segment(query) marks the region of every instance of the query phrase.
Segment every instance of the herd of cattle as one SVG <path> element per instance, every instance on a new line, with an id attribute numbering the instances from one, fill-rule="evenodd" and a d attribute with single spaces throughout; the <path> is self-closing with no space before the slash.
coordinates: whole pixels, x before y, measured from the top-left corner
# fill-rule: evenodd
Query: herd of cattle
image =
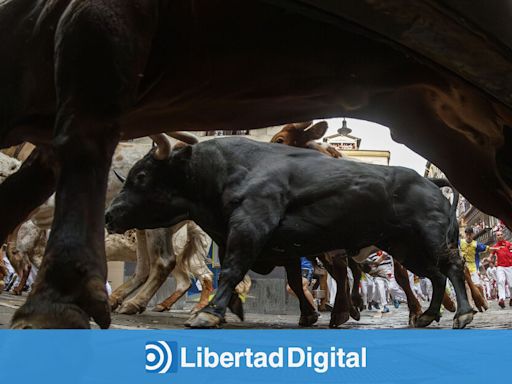
<path id="1" fill-rule="evenodd" d="M 461 271 L 453 235 L 457 229 L 454 213 L 458 192 L 450 206 L 436 187 L 450 185 L 436 178 L 424 185 L 425 180 L 405 169 L 390 170 L 384 167 L 358 163 L 355 159 L 332 160 L 333 168 L 324 168 L 325 157 L 342 158 L 342 154 L 333 147 L 315 142 L 327 131 L 327 122 L 286 124 L 273 138 L 271 142 L 317 151 L 290 151 L 281 147 L 249 142 L 243 139 L 224 139 L 219 143 L 199 144 L 195 136 L 184 132 L 171 134 L 182 141 L 175 142 L 173 153 L 170 139 L 164 134 L 153 136 L 156 148 L 140 142 L 122 142 L 116 148 L 107 187 L 107 205 L 113 202 L 106 215 L 107 228 L 122 234 L 107 233 L 105 240 L 106 261 L 137 261 L 135 274 L 111 294 L 109 300 L 111 309 L 126 314 L 142 313 L 150 300 L 171 273 L 176 280 L 176 291 L 152 311 L 167 311 L 191 287 L 190 277 L 196 278 L 202 285 L 201 297 L 186 325 L 194 327 L 214 327 L 222 323 L 226 305 L 243 320 L 243 309 L 238 295 L 247 293 L 251 283 L 245 275 L 249 269 L 266 274 L 277 265 L 285 266 L 290 285 L 299 298 L 301 313 L 299 325 L 310 326 L 316 322 L 318 314 L 307 301 L 302 290 L 298 257 L 304 255 L 318 256 L 338 285 L 330 326 L 337 327 L 351 318 L 359 320 L 362 301 L 358 288 L 361 275 L 360 264 L 378 245 L 402 257 L 402 262 L 415 272 L 431 278 L 453 268 L 451 275 L 456 287 Z M 32 212 L 29 219 L 8 236 L 7 253 L 21 279 L 13 291 L 20 295 L 32 265 L 40 269 L 49 230 L 53 220 L 54 196 Z M 423 327 L 438 319 L 441 300 L 446 308 L 454 310 L 454 305 L 444 291 L 445 279 L 433 280 L 434 298 L 425 314 L 410 287 L 407 271 L 395 255 L 395 277 L 407 296 L 411 326 Z M 212 292 L 212 273 L 206 265 L 206 256 L 212 240 L 195 222 L 200 224 L 221 247 L 222 277 L 216 299 L 209 305 L 209 297 Z M 0 153 L 1 172 L 5 177 L 17 170 L 34 148 L 29 143 Z M 422 229 L 426 258 L 413 261 L 405 259 L 419 238 L 409 239 Z M 458 310 L 453 327 L 463 327 L 471 321 L 472 311 Z M 468 282 L 476 307 L 485 309 L 485 302 L 469 277 Z M 198 172 L 210 160 L 218 162 L 222 168 L 211 173 Z M 358 217 L 357 229 L 343 226 L 349 216 Z M 280 157 L 278 168 L 258 159 Z M 351 268 L 354 279 L 352 288 L 348 287 L 347 266 Z M 225 156 L 239 156 L 228 164 L 236 164 L 235 170 L 226 166 Z M 361 207 L 372 203 L 371 216 L 365 216 Z M 192 149 L 206 147 L 206 153 L 194 156 Z M 225 180 L 211 179 L 211 175 L 224 175 Z M 241 162 L 249 155 L 254 156 L 248 163 Z M 416 183 L 420 184 L 417 191 L 409 191 Z M 383 181 L 391 177 L 393 181 L 390 186 Z M 251 180 L 258 180 L 258 185 L 251 185 Z M 225 146 L 227 153 L 217 152 Z M 434 216 L 429 222 L 427 212 Z"/>
<path id="2" fill-rule="evenodd" d="M 442 168 L 457 188 L 483 210 L 512 226 L 511 108 L 450 70 L 434 65 L 428 59 L 320 7 L 310 12 L 297 2 L 215 0 L 185 1 L 140 0 L 53 1 L 4 0 L 0 2 L 0 148 L 7 148 L 29 142 L 37 146 L 0 186 L 1 219 L 0 234 L 2 242 L 25 221 L 43 209 L 52 223 L 36 281 L 24 305 L 16 311 L 12 321 L 13 328 L 89 328 L 90 317 L 102 328 L 109 327 L 112 304 L 130 312 L 143 310 L 150 296 L 177 262 L 172 253 L 171 233 L 185 220 L 192 220 L 222 248 L 222 272 L 217 294 L 189 323 L 196 328 L 220 325 L 227 307 L 242 316 L 241 303 L 233 292 L 249 269 L 265 274 L 277 265 L 285 265 L 290 284 L 301 301 L 301 324 L 311 325 L 318 317 L 301 295 L 298 256 L 343 249 L 345 257 L 360 261 L 375 247 L 389 251 L 404 267 L 432 281 L 434 291 L 430 308 L 412 319 L 417 326 L 425 326 L 437 318 L 447 277 L 452 281 L 458 300 L 453 327 L 462 328 L 472 320 L 473 312 L 465 292 L 463 264 L 457 252 L 457 225 L 453 208 L 439 191 L 440 181 L 431 182 L 406 169 L 372 166 L 342 159 L 334 160 L 316 151 L 238 139 L 218 140 L 195 144 L 190 141 L 171 151 L 170 141 L 160 132 L 248 129 L 297 121 L 342 116 L 371 120 L 390 127 L 393 135 Z M 110 302 L 106 290 L 105 220 L 111 232 L 134 228 L 156 231 L 137 232 L 137 274 Z M 132 167 L 120 192 L 112 201 L 105 218 L 107 191 L 112 185 L 111 166 L 120 140 L 152 135 L 158 145 Z M 345 286 L 337 297 L 331 325 L 340 324 L 349 312 L 357 317 Z M 334 256 L 331 267 L 335 280 L 343 281 L 346 262 Z M 464 172 L 469 168 L 485 182 L 477 184 Z M 121 304 L 128 293 L 143 284 L 137 296 Z M 499 49 L 486 42 L 494 58 L 501 58 Z M 379 10 L 381 2 L 367 2 L 367 6 Z M 456 67 L 464 67 L 464 62 L 450 56 Z M 202 239 L 188 246 L 202 247 Z M 174 297 L 159 307 L 168 308 Z M 479 32 L 473 39 L 486 39 Z M 469 159 L 459 153 L 472 153 Z"/>

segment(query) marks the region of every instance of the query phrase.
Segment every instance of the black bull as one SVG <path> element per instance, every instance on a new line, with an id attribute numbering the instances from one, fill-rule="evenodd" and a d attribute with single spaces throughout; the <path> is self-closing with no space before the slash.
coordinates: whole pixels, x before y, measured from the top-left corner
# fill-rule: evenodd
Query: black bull
<path id="1" fill-rule="evenodd" d="M 299 256 L 344 248 L 354 254 L 372 245 L 387 251 L 415 274 L 429 278 L 433 285 L 433 296 L 430 306 L 418 321 L 418 326 L 426 326 L 438 317 L 447 277 L 452 282 L 457 294 L 457 310 L 454 320 L 454 328 L 462 328 L 472 321 L 473 312 L 468 302 L 464 286 L 463 263 L 457 251 L 458 228 L 454 210 L 436 185 L 407 168 L 379 166 L 343 160 L 335 162 L 318 153 L 298 148 L 256 142 L 238 137 L 210 141 L 176 150 L 166 160 L 157 160 L 151 151 L 131 169 L 121 194 L 114 199 L 106 215 L 107 226 L 114 231 L 123 231 L 129 228 L 146 228 L 169 227 L 184 219 L 193 219 L 225 250 L 218 292 L 212 302 L 190 323 L 194 327 L 211 327 L 221 323 L 236 285 L 250 269 L 257 271 L 268 270 L 277 265 L 284 265 L 292 282 L 298 279 L 300 269 Z M 313 309 L 303 304 L 301 299 L 301 320 L 311 319 Z M 292 289 L 301 297 L 300 281 Z"/>

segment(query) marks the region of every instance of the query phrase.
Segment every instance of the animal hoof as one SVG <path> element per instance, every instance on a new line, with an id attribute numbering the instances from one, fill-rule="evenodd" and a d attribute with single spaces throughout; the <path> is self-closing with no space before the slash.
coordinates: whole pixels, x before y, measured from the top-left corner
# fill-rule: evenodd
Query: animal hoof
<path id="1" fill-rule="evenodd" d="M 415 327 L 419 328 L 423 328 L 426 327 L 431 324 L 434 320 L 438 319 L 438 316 L 424 313 L 417 318 L 415 323 Z"/>
<path id="2" fill-rule="evenodd" d="M 109 303 L 111 310 L 112 311 L 113 311 L 117 308 L 122 304 L 122 299 L 114 296 L 111 296 L 109 299 Z"/>
<path id="3" fill-rule="evenodd" d="M 186 325 L 192 328 L 215 328 L 219 327 L 222 322 L 222 318 L 210 313 L 206 312 L 200 312 L 191 319 L 187 320 Z"/>
<path id="4" fill-rule="evenodd" d="M 453 321 L 453 329 L 462 329 L 472 322 L 474 316 L 473 312 L 472 312 L 461 315 L 457 316 L 456 316 Z"/>
<path id="5" fill-rule="evenodd" d="M 409 317 L 409 326 L 415 328 L 413 327 L 418 327 L 417 324 L 418 319 L 420 315 L 421 314 L 410 314 Z"/>
<path id="6" fill-rule="evenodd" d="M 360 311 L 362 311 L 364 308 L 364 304 L 361 296 L 357 295 L 358 296 L 352 296 L 351 299 L 353 306 L 359 310 Z M 359 320 L 358 318 L 357 320 Z"/>
<path id="7" fill-rule="evenodd" d="M 121 314 L 133 315 L 135 314 L 144 312 L 145 308 L 135 303 L 128 301 L 121 306 L 117 312 Z"/>
<path id="8" fill-rule="evenodd" d="M 198 311 L 192 314 L 191 315 L 185 322 L 184 325 L 186 327 L 190 327 L 192 322 L 197 316 L 199 312 Z"/>
<path id="9" fill-rule="evenodd" d="M 92 317 L 97 324 L 102 328 L 108 328 L 110 324 L 110 309 L 107 295 L 104 284 L 100 279 L 91 279 L 85 286 L 84 291 L 76 302 L 69 302 L 55 291 L 48 289 L 44 292 L 40 289 L 30 294 L 24 305 L 17 310 L 12 319 L 11 328 L 16 329 L 86 329 L 90 328 L 89 318 Z"/>
<path id="10" fill-rule="evenodd" d="M 329 325 L 330 328 L 336 328 L 341 325 L 348 321 L 350 316 L 349 312 L 345 312 L 337 313 L 337 312 L 333 310 L 332 314 L 331 312 L 331 317 Z"/>
<path id="11" fill-rule="evenodd" d="M 194 315 L 198 313 L 199 311 L 207 306 L 207 304 L 203 305 L 198 305 L 200 304 L 197 305 L 190 311 L 190 315 Z"/>
<path id="12" fill-rule="evenodd" d="M 317 312 L 312 313 L 314 314 L 305 315 L 301 314 L 299 321 L 299 326 L 304 327 L 309 327 L 316 323 L 319 317 L 319 313 Z"/>
<path id="13" fill-rule="evenodd" d="M 150 310 L 153 312 L 164 312 L 168 310 L 169 309 L 164 306 L 160 304 L 158 304 Z"/>
<path id="14" fill-rule="evenodd" d="M 360 320 L 360 314 L 359 310 L 356 306 L 352 306 L 349 311 L 350 317 L 355 320 L 358 321 Z"/>

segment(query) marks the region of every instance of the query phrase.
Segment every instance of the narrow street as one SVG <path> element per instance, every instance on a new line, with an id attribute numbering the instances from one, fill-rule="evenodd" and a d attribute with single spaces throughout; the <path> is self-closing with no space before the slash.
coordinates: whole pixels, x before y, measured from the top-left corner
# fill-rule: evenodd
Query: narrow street
<path id="1" fill-rule="evenodd" d="M 142 314 L 130 316 L 113 313 L 111 329 L 182 329 L 184 323 L 188 317 L 188 311 L 178 310 L 165 313 L 156 313 L 147 311 Z M 381 314 L 375 311 L 363 311 L 359 321 L 350 320 L 339 329 L 408 329 L 408 313 L 406 304 L 402 304 L 398 310 L 391 306 L 388 314 Z M 299 328 L 297 324 L 299 315 L 275 315 L 248 313 L 245 321 L 241 322 L 230 313 L 227 317 L 227 324 L 223 327 L 227 329 L 294 329 Z M 472 329 L 512 329 L 512 307 L 500 308 L 495 301 L 491 301 L 489 310 L 484 313 L 477 313 L 473 321 L 467 328 Z M 0 295 L 0 329 L 6 329 L 15 310 L 24 302 L 26 295 L 20 297 L 5 292 Z M 445 310 L 439 324 L 435 322 L 426 329 L 451 329 L 453 314 Z M 330 313 L 324 311 L 315 328 L 322 329 L 328 329 Z M 427 303 L 421 303 L 425 309 Z"/>

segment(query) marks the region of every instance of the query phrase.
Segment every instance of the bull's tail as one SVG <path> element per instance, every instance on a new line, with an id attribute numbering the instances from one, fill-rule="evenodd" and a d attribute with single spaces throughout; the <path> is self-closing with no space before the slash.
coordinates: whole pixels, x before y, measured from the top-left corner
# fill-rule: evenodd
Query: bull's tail
<path id="1" fill-rule="evenodd" d="M 449 229 L 447 235 L 447 242 L 455 246 L 456 247 L 458 243 L 459 232 L 458 228 L 458 224 L 456 216 L 456 212 L 458 204 L 459 198 L 459 193 L 446 178 L 428 178 L 429 182 L 430 181 L 440 188 L 444 187 L 448 187 L 452 189 L 453 195 L 453 199 L 450 211 L 450 224 Z"/>

